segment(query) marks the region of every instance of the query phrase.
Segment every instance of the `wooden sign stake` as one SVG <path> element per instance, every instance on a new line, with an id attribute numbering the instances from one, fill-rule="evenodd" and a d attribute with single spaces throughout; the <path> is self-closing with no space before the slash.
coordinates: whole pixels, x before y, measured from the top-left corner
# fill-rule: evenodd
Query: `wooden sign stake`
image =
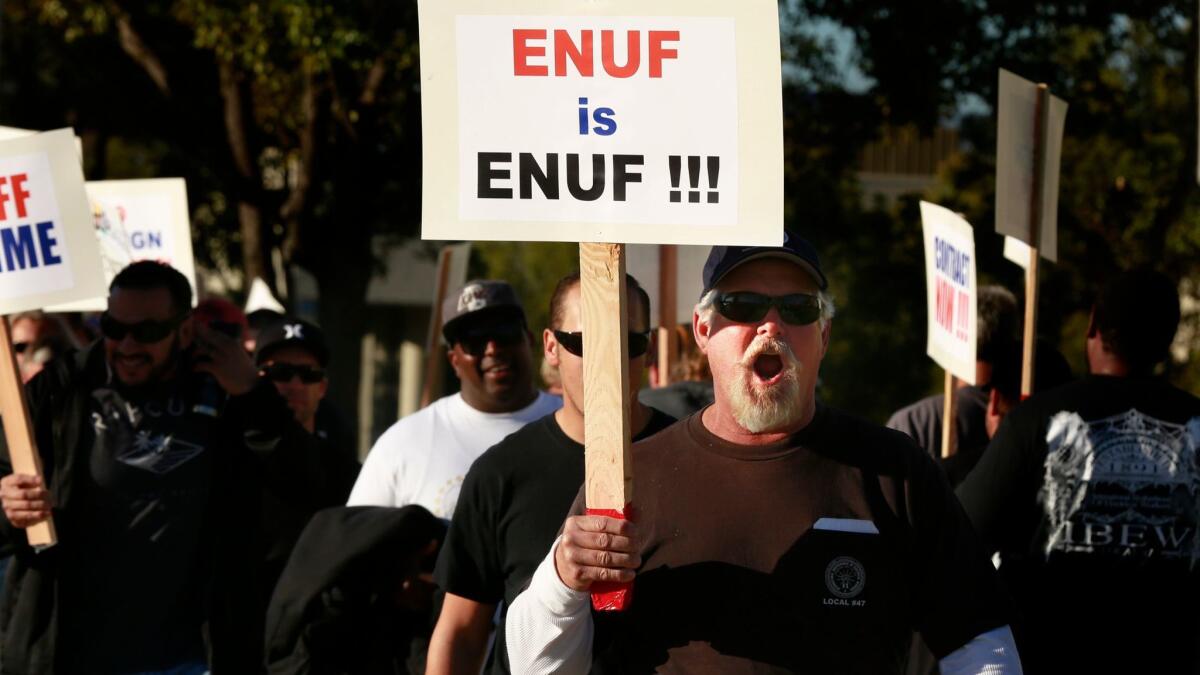
<path id="1" fill-rule="evenodd" d="M 445 246 L 439 254 L 438 275 L 434 304 L 431 309 L 430 327 L 427 335 L 425 380 L 423 385 L 420 403 L 421 408 L 428 406 L 441 395 L 444 369 L 443 365 L 444 353 L 444 346 L 441 339 L 442 305 L 449 290 L 447 289 L 452 255 L 452 249 Z"/>
<path id="2" fill-rule="evenodd" d="M 1034 138 L 1034 174 L 1030 203 L 1030 256 L 1027 268 L 1021 389 L 1022 399 L 1029 397 L 1034 390 L 1034 370 L 1036 358 L 1039 247 L 1041 231 L 1042 207 L 1042 190 L 1044 181 L 1046 136 L 1049 118 L 1049 87 L 1043 83 L 1038 85 L 1038 94 L 1035 109 Z"/>
<path id="3" fill-rule="evenodd" d="M 945 388 L 942 424 L 942 446 L 941 455 L 943 459 L 954 455 L 957 451 L 957 435 L 956 412 L 957 407 L 955 386 L 957 378 L 947 369 L 945 375 Z"/>
<path id="4" fill-rule="evenodd" d="M 580 257 L 584 375 L 585 457 L 585 485 L 587 513 L 628 519 L 632 496 L 631 427 L 629 404 L 628 328 L 625 248 L 623 244 L 580 243 Z M 593 584 L 592 605 L 598 610 L 622 610 L 629 600 L 630 584 Z"/>
<path id="5" fill-rule="evenodd" d="M 41 460 L 37 447 L 20 377 L 11 338 L 11 328 L 7 316 L 0 316 L 0 413 L 3 417 L 3 425 L 13 471 L 17 474 L 34 475 L 44 478 Z M 52 517 L 24 529 L 30 545 L 39 550 L 50 547 L 58 542 Z"/>
<path id="6" fill-rule="evenodd" d="M 675 337 L 675 330 L 677 315 L 677 279 L 678 275 L 677 250 L 676 245 L 659 245 L 659 303 L 657 358 L 656 366 L 657 378 L 654 387 L 663 387 L 671 383 L 671 369 L 679 355 Z"/>

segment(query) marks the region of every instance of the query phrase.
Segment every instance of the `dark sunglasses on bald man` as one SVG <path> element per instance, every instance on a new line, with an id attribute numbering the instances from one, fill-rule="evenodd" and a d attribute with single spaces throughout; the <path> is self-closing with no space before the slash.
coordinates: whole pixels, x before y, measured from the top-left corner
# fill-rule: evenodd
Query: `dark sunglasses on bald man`
<path id="1" fill-rule="evenodd" d="M 556 340 L 570 353 L 579 357 L 583 357 L 583 332 L 569 332 L 558 330 L 553 330 Z M 642 356 L 647 352 L 649 345 L 649 331 L 643 332 L 629 331 L 628 336 L 628 358 L 632 359 Z"/>
<path id="2" fill-rule="evenodd" d="M 750 291 L 721 292 L 716 298 L 714 305 L 717 312 L 727 319 L 740 323 L 747 323 L 761 321 L 773 307 L 777 309 L 783 322 L 792 325 L 800 326 L 811 324 L 819 319 L 821 312 L 821 301 L 817 296 L 802 293 L 779 296 L 772 296 Z"/>
<path id="3" fill-rule="evenodd" d="M 314 384 L 322 381 L 325 377 L 325 372 L 320 369 L 305 365 L 297 365 L 282 363 L 272 363 L 260 369 L 260 375 L 278 383 L 287 383 L 297 376 L 304 384 Z"/>
<path id="4" fill-rule="evenodd" d="M 516 321 L 507 321 L 497 324 L 485 324 L 473 326 L 459 331 L 455 337 L 454 342 L 460 345 L 465 352 L 475 357 L 481 357 L 486 351 L 489 343 L 495 343 L 497 347 L 511 347 L 517 345 L 526 338 L 526 333 L 523 323 Z"/>
<path id="5" fill-rule="evenodd" d="M 187 312 L 166 320 L 144 320 L 140 322 L 130 324 L 121 322 L 114 318 L 106 311 L 100 316 L 100 330 L 105 338 L 114 341 L 121 341 L 129 334 L 135 341 L 144 344 L 151 344 L 159 342 L 169 336 L 183 321 L 187 317 Z"/>

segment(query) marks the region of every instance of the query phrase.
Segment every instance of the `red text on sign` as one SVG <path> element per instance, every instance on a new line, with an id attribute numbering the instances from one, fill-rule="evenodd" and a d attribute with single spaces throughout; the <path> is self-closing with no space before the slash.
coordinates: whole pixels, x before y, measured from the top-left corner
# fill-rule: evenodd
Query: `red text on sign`
<path id="1" fill-rule="evenodd" d="M 955 333 L 955 338 L 962 342 L 966 342 L 969 337 L 969 307 L 970 297 L 968 293 L 960 289 L 957 292 L 957 298 L 958 312 Z"/>
<path id="2" fill-rule="evenodd" d="M 27 180 L 27 175 L 23 173 L 9 176 L 0 176 L 0 220 L 5 220 L 9 218 L 7 206 L 10 201 L 15 205 L 17 217 L 23 218 L 27 216 L 26 201 L 30 195 L 24 186 Z"/>
<path id="3" fill-rule="evenodd" d="M 568 76 L 568 61 L 580 77 L 593 77 L 595 73 L 595 30 L 582 30 L 577 42 L 568 30 L 555 29 L 552 36 L 551 43 L 555 78 Z M 546 44 L 548 33 L 547 29 L 513 29 L 513 52 L 514 76 L 543 77 L 550 75 L 550 66 L 545 62 L 531 62 L 531 59 L 544 59 L 548 53 Z M 642 65 L 643 31 L 625 31 L 626 51 L 625 64 L 616 64 L 615 31 L 601 30 L 599 56 L 604 73 L 615 78 L 629 78 L 638 73 Z M 679 43 L 680 31 L 651 30 L 645 32 L 648 77 L 662 78 L 664 60 L 678 58 L 677 49 L 665 45 L 669 43 Z"/>
<path id="4" fill-rule="evenodd" d="M 947 279 L 939 276 L 936 281 L 935 294 L 935 321 L 945 332 L 953 335 L 956 340 L 967 342 L 969 336 L 970 304 L 970 296 L 968 292 L 957 287 Z"/>

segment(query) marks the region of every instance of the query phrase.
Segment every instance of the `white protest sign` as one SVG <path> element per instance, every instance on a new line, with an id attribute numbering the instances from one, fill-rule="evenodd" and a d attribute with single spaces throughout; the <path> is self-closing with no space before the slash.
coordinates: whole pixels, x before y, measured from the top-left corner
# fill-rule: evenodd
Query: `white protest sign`
<path id="1" fill-rule="evenodd" d="M 87 182 L 86 188 L 90 203 L 95 236 L 98 241 L 106 284 L 123 268 L 132 262 L 143 260 L 154 260 L 168 264 L 186 276 L 195 292 L 196 287 L 195 272 L 185 180 L 180 177 L 154 179 L 101 181 Z M 94 298 L 47 308 L 48 311 L 103 311 L 107 305 L 107 289 Z"/>
<path id="2" fill-rule="evenodd" d="M 1063 100 L 1053 96 L 1048 97 L 1049 107 L 1044 138 L 1044 157 L 1041 188 L 1039 242 L 1031 242 L 1031 207 L 1035 178 L 1035 129 L 1038 93 L 1037 85 L 1001 68 L 999 75 L 995 210 L 997 232 L 1017 238 L 1026 243 L 1037 246 L 1041 256 L 1053 261 L 1057 261 L 1057 214 L 1062 144 L 1068 105 Z"/>
<path id="3" fill-rule="evenodd" d="M 0 126 L 0 141 L 29 136 L 39 133 L 38 131 L 14 127 Z M 78 136 L 73 136 L 78 157 L 82 161 L 83 154 L 82 143 L 82 139 Z"/>
<path id="4" fill-rule="evenodd" d="M 70 128 L 0 141 L 0 314 L 10 314 L 103 294 L 104 284 L 99 256 L 95 245 L 81 167 Z"/>
<path id="5" fill-rule="evenodd" d="M 1005 235 L 1004 242 L 1003 254 L 1005 258 L 1018 265 L 1024 269 L 1028 269 L 1031 256 L 1032 250 L 1027 244 L 1018 239 Z"/>
<path id="6" fill-rule="evenodd" d="M 975 383 L 977 317 L 974 233 L 970 224 L 949 209 L 926 202 L 921 202 L 927 285 L 927 354 L 948 372 L 971 384 Z"/>
<path id="7" fill-rule="evenodd" d="M 783 174 L 780 59 L 777 6 L 773 0 L 661 0 L 652 4 L 633 0 L 421 0 L 420 13 L 424 157 L 422 237 L 426 239 L 517 240 L 642 243 L 780 245 L 782 240 Z"/>

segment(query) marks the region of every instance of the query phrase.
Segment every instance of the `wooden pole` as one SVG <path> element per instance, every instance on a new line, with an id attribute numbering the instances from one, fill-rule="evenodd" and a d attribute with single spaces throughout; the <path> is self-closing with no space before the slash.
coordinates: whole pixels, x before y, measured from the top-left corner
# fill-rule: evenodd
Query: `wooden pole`
<path id="1" fill-rule="evenodd" d="M 425 378 L 420 401 L 420 408 L 426 407 L 440 396 L 443 386 L 443 372 L 444 347 L 441 337 L 441 328 L 442 320 L 441 309 L 448 290 L 448 280 L 453 249 L 446 247 L 440 252 L 437 273 L 437 284 L 435 288 L 435 297 L 431 312 L 430 324 L 426 342 L 426 357 Z"/>
<path id="2" fill-rule="evenodd" d="M 601 244 L 581 243 L 580 254 L 584 377 L 585 455 L 585 491 L 588 514 L 627 518 L 632 499 L 631 426 L 629 403 L 628 330 L 625 248 L 623 244 Z M 621 610 L 628 600 L 629 585 L 595 584 L 592 592 L 593 606 L 602 610 Z"/>
<path id="3" fill-rule="evenodd" d="M 28 410 L 12 344 L 11 329 L 7 316 L 0 316 L 0 413 L 3 417 L 3 425 L 13 472 L 17 474 L 44 476 L 40 455 L 37 450 L 32 423 Z M 52 546 L 58 542 L 52 517 L 24 529 L 30 545 L 39 550 Z"/>
<path id="4" fill-rule="evenodd" d="M 1036 359 L 1039 248 L 1043 205 L 1042 192 L 1044 182 L 1046 137 L 1049 114 L 1049 91 L 1047 85 L 1043 83 L 1038 86 L 1034 125 L 1034 166 L 1030 205 L 1030 257 L 1027 267 L 1021 390 L 1022 398 L 1026 398 L 1032 394 L 1034 387 L 1034 371 Z"/>
<path id="5" fill-rule="evenodd" d="M 957 452 L 956 395 L 956 377 L 947 369 L 945 373 L 944 399 L 942 423 L 942 436 L 941 455 L 943 459 L 952 456 Z"/>
<path id="6" fill-rule="evenodd" d="M 654 386 L 663 387 L 671 383 L 671 368 L 678 357 L 678 349 L 676 343 L 674 330 L 676 323 L 678 298 L 677 297 L 677 249 L 675 245 L 659 245 L 659 309 L 656 371 L 658 375 Z"/>

